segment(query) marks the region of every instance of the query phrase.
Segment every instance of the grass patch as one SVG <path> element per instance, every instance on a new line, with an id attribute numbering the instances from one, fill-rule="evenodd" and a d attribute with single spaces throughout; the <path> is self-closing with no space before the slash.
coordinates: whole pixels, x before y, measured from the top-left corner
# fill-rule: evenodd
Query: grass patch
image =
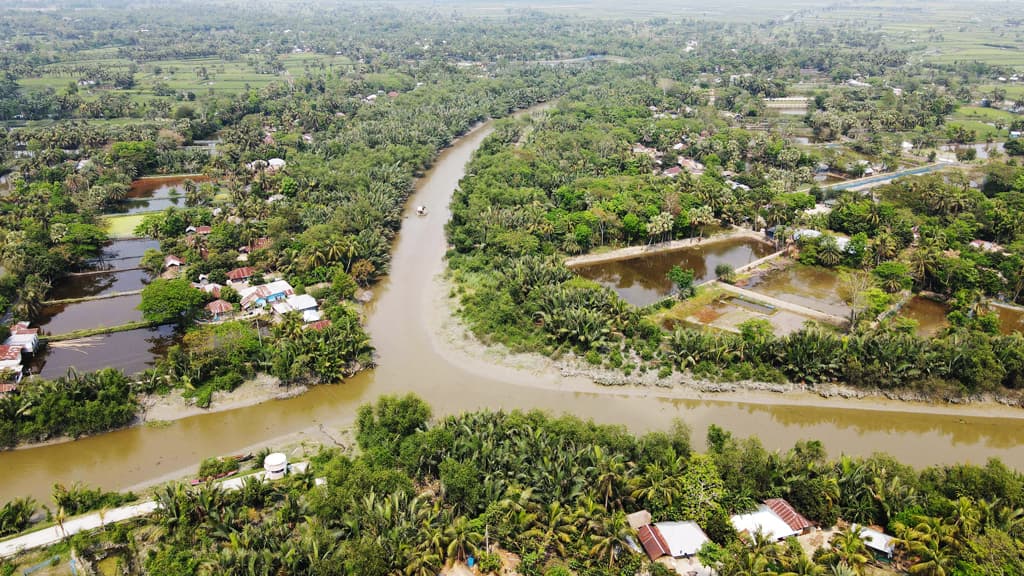
<path id="1" fill-rule="evenodd" d="M 145 321 L 140 321 L 111 327 L 103 327 L 91 329 L 79 330 L 62 334 L 45 337 L 41 339 L 49 342 L 69 340 L 83 338 L 93 336 L 133 330 L 144 328 L 158 327 L 162 324 Z"/>
<path id="2" fill-rule="evenodd" d="M 952 121 L 969 120 L 975 120 L 987 122 L 991 122 L 1002 121 L 1008 124 L 1013 121 L 1020 118 L 1019 115 L 1003 110 L 994 108 L 978 107 L 971 106 L 969 107 L 962 107 L 955 112 L 951 117 Z"/>
<path id="3" fill-rule="evenodd" d="M 697 288 L 696 295 L 686 300 L 678 302 L 670 308 L 656 311 L 648 315 L 649 320 L 661 327 L 667 321 L 681 322 L 693 315 L 699 310 L 712 303 L 726 292 L 713 283 L 709 283 Z"/>
<path id="4" fill-rule="evenodd" d="M 112 239 L 121 239 L 136 237 L 134 230 L 140 224 L 144 218 L 146 214 L 130 214 L 126 215 L 108 216 L 103 218 L 104 223 L 108 234 Z"/>

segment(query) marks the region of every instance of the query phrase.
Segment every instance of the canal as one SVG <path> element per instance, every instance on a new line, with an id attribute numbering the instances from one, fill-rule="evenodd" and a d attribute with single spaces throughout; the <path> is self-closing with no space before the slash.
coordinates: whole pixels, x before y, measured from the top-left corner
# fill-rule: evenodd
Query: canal
<path id="1" fill-rule="evenodd" d="M 866 409 L 866 404 L 851 403 L 838 408 L 808 405 L 814 398 L 780 396 L 771 398 L 779 404 L 660 398 L 656 389 L 591 389 L 587 383 L 564 377 L 542 360 L 515 371 L 459 353 L 450 337 L 436 329 L 447 292 L 433 281 L 444 269 L 444 224 L 450 216 L 446 205 L 471 156 L 491 129 L 490 123 L 467 135 L 440 155 L 434 167 L 418 182 L 410 205 L 424 204 L 431 210 L 428 218 L 407 217 L 395 245 L 390 277 L 376 287 L 374 301 L 368 307 L 368 328 L 379 353 L 379 366 L 339 385 L 320 386 L 299 397 L 226 412 L 200 415 L 159 426 L 141 426 L 73 442 L 0 453 L 0 466 L 13 471 L 0 486 L 0 501 L 28 494 L 46 502 L 52 483 L 77 481 L 112 489 L 193 472 L 203 456 L 237 453 L 253 445 L 274 445 L 280 438 L 305 431 L 352 425 L 358 407 L 385 394 L 417 393 L 432 405 L 437 416 L 477 409 L 543 409 L 558 413 L 567 412 L 641 432 L 666 428 L 677 418 L 692 428 L 697 445 L 701 445 L 707 426 L 715 423 L 741 436 L 757 436 L 769 449 L 784 449 L 801 439 L 821 440 L 833 457 L 842 453 L 864 455 L 884 450 L 904 462 L 919 466 L 944 462 L 982 462 L 996 455 L 1014 467 L 1024 468 L 1024 419 L 914 413 L 901 404 L 886 405 L 889 410 Z"/>

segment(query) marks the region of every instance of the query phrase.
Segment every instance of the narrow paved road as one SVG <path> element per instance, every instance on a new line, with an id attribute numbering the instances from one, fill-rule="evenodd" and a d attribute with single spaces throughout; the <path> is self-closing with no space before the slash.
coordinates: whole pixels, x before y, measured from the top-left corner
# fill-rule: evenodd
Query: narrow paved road
<path id="1" fill-rule="evenodd" d="M 97 529 L 107 525 L 152 514 L 158 507 L 158 502 L 152 500 L 100 512 L 95 512 L 67 520 L 62 527 L 53 526 L 0 542 L 0 558 L 8 558 L 23 551 L 52 545 L 79 532 Z M 266 473 L 261 471 L 254 474 L 224 480 L 218 484 L 223 490 L 236 490 L 241 488 L 246 480 L 250 478 L 263 479 Z M 299 462 L 290 465 L 290 471 L 305 472 L 309 462 Z"/>
<path id="2" fill-rule="evenodd" d="M 956 166 L 956 164 L 947 162 L 939 162 L 931 164 L 903 170 L 892 173 L 881 174 L 839 183 L 825 187 L 826 190 L 864 190 L 885 184 L 902 177 L 924 174 Z"/>
<path id="3" fill-rule="evenodd" d="M 105 525 L 143 516 L 150 514 L 156 510 L 158 504 L 154 501 L 144 502 L 106 511 L 102 516 L 97 512 L 74 518 L 65 522 L 62 530 L 60 526 L 54 526 L 33 532 L 14 538 L 0 542 L 0 558 L 6 558 L 16 555 L 22 551 L 56 544 L 65 538 L 81 532 L 97 529 Z"/>

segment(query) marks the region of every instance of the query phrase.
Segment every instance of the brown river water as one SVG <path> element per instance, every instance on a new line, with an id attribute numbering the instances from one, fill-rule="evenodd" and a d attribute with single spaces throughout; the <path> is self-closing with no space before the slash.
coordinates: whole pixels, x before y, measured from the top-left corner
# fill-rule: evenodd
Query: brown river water
<path id="1" fill-rule="evenodd" d="M 996 455 L 1017 468 L 1024 468 L 1024 447 L 1018 440 L 1024 433 L 1024 420 L 1016 419 L 784 405 L 788 397 L 778 396 L 777 405 L 730 401 L 661 399 L 645 392 L 630 394 L 560 391 L 549 383 L 558 380 L 541 364 L 516 373 L 481 363 L 457 362 L 432 332 L 435 298 L 432 281 L 444 268 L 442 257 L 446 247 L 443 226 L 448 217 L 447 202 L 463 173 L 465 165 L 491 128 L 488 124 L 468 134 L 440 156 L 434 167 L 420 180 L 410 206 L 425 204 L 430 210 L 429 217 L 407 217 L 395 247 L 391 276 L 376 289 L 376 299 L 368 310 L 368 328 L 379 353 L 379 367 L 339 385 L 322 386 L 296 398 L 178 420 L 165 426 L 141 426 L 71 442 L 0 453 L 0 467 L 12 471 L 0 485 L 0 502 L 27 494 L 48 502 L 52 483 L 78 481 L 111 489 L 194 472 L 202 457 L 237 453 L 254 445 L 272 445 L 283 437 L 324 426 L 330 429 L 351 425 L 358 406 L 385 394 L 416 392 L 433 406 L 436 415 L 481 409 L 542 409 L 557 413 L 568 412 L 605 423 L 620 424 L 638 432 L 667 428 L 676 417 L 691 425 L 697 445 L 702 446 L 707 425 L 718 424 L 742 436 L 758 435 L 769 449 L 785 449 L 801 438 L 822 440 L 832 456 L 842 453 L 864 455 L 883 450 L 912 465 L 965 461 L 977 463 Z"/>

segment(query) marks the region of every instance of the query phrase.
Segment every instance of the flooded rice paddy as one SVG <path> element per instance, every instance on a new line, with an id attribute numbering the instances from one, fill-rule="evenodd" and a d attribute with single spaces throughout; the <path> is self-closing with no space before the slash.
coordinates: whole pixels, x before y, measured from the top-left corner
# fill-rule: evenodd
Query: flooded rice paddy
<path id="1" fill-rule="evenodd" d="M 424 204 L 431 208 L 430 217 L 405 219 L 395 246 L 390 276 L 375 289 L 375 299 L 367 308 L 367 327 L 378 352 L 378 367 L 339 385 L 320 386 L 299 397 L 226 412 L 191 417 L 160 426 L 142 426 L 72 442 L 0 453 L 0 466 L 17 471 L 0 484 L 0 501 L 27 495 L 46 501 L 54 481 L 78 481 L 107 489 L 124 488 L 146 481 L 192 473 L 202 457 L 237 453 L 250 446 L 280 446 L 280 437 L 305 438 L 306 431 L 353 425 L 357 407 L 387 394 L 417 393 L 432 405 L 435 416 L 482 409 L 542 409 L 624 426 L 636 432 L 664 429 L 678 418 L 691 428 L 699 448 L 708 425 L 717 424 L 740 436 L 758 436 L 768 449 L 785 449 L 802 439 L 820 439 L 833 457 L 842 454 L 865 455 L 884 450 L 904 462 L 917 466 L 955 462 L 981 463 L 996 455 L 1015 468 L 1024 468 L 1024 419 L 911 412 L 901 404 L 891 404 L 892 411 L 868 409 L 863 405 L 820 407 L 779 395 L 778 404 L 716 400 L 687 400 L 659 398 L 656 390 L 588 388 L 586 392 L 576 390 L 542 361 L 526 371 L 509 372 L 486 361 L 467 361 L 439 331 L 437 318 L 447 291 L 430 289 L 436 276 L 443 272 L 448 199 L 464 173 L 464 166 L 490 130 L 489 125 L 466 136 L 440 156 L 433 169 L 420 179 L 410 205 Z"/>
<path id="2" fill-rule="evenodd" d="M 723 264 L 738 268 L 773 253 L 775 249 L 772 245 L 749 237 L 739 237 L 715 241 L 670 251 L 610 262 L 580 266 L 574 269 L 578 274 L 610 288 L 626 301 L 637 306 L 646 306 L 661 300 L 673 292 L 673 283 L 667 279 L 668 272 L 676 265 L 693 271 L 696 283 L 714 279 L 716 266 Z"/>
<path id="3" fill-rule="evenodd" d="M 124 200 L 108 208 L 105 214 L 136 214 L 148 212 L 162 211 L 170 207 L 185 207 L 185 181 L 190 180 L 197 184 L 209 180 L 206 176 L 195 175 L 187 176 L 150 177 L 137 180 L 132 183 L 131 189 Z"/>
<path id="4" fill-rule="evenodd" d="M 98 258 L 87 263 L 87 268 L 91 270 L 104 270 L 130 268 L 137 267 L 146 250 L 151 249 L 159 250 L 160 246 L 159 241 L 152 239 L 125 239 L 121 240 L 115 240 L 103 249 Z"/>

